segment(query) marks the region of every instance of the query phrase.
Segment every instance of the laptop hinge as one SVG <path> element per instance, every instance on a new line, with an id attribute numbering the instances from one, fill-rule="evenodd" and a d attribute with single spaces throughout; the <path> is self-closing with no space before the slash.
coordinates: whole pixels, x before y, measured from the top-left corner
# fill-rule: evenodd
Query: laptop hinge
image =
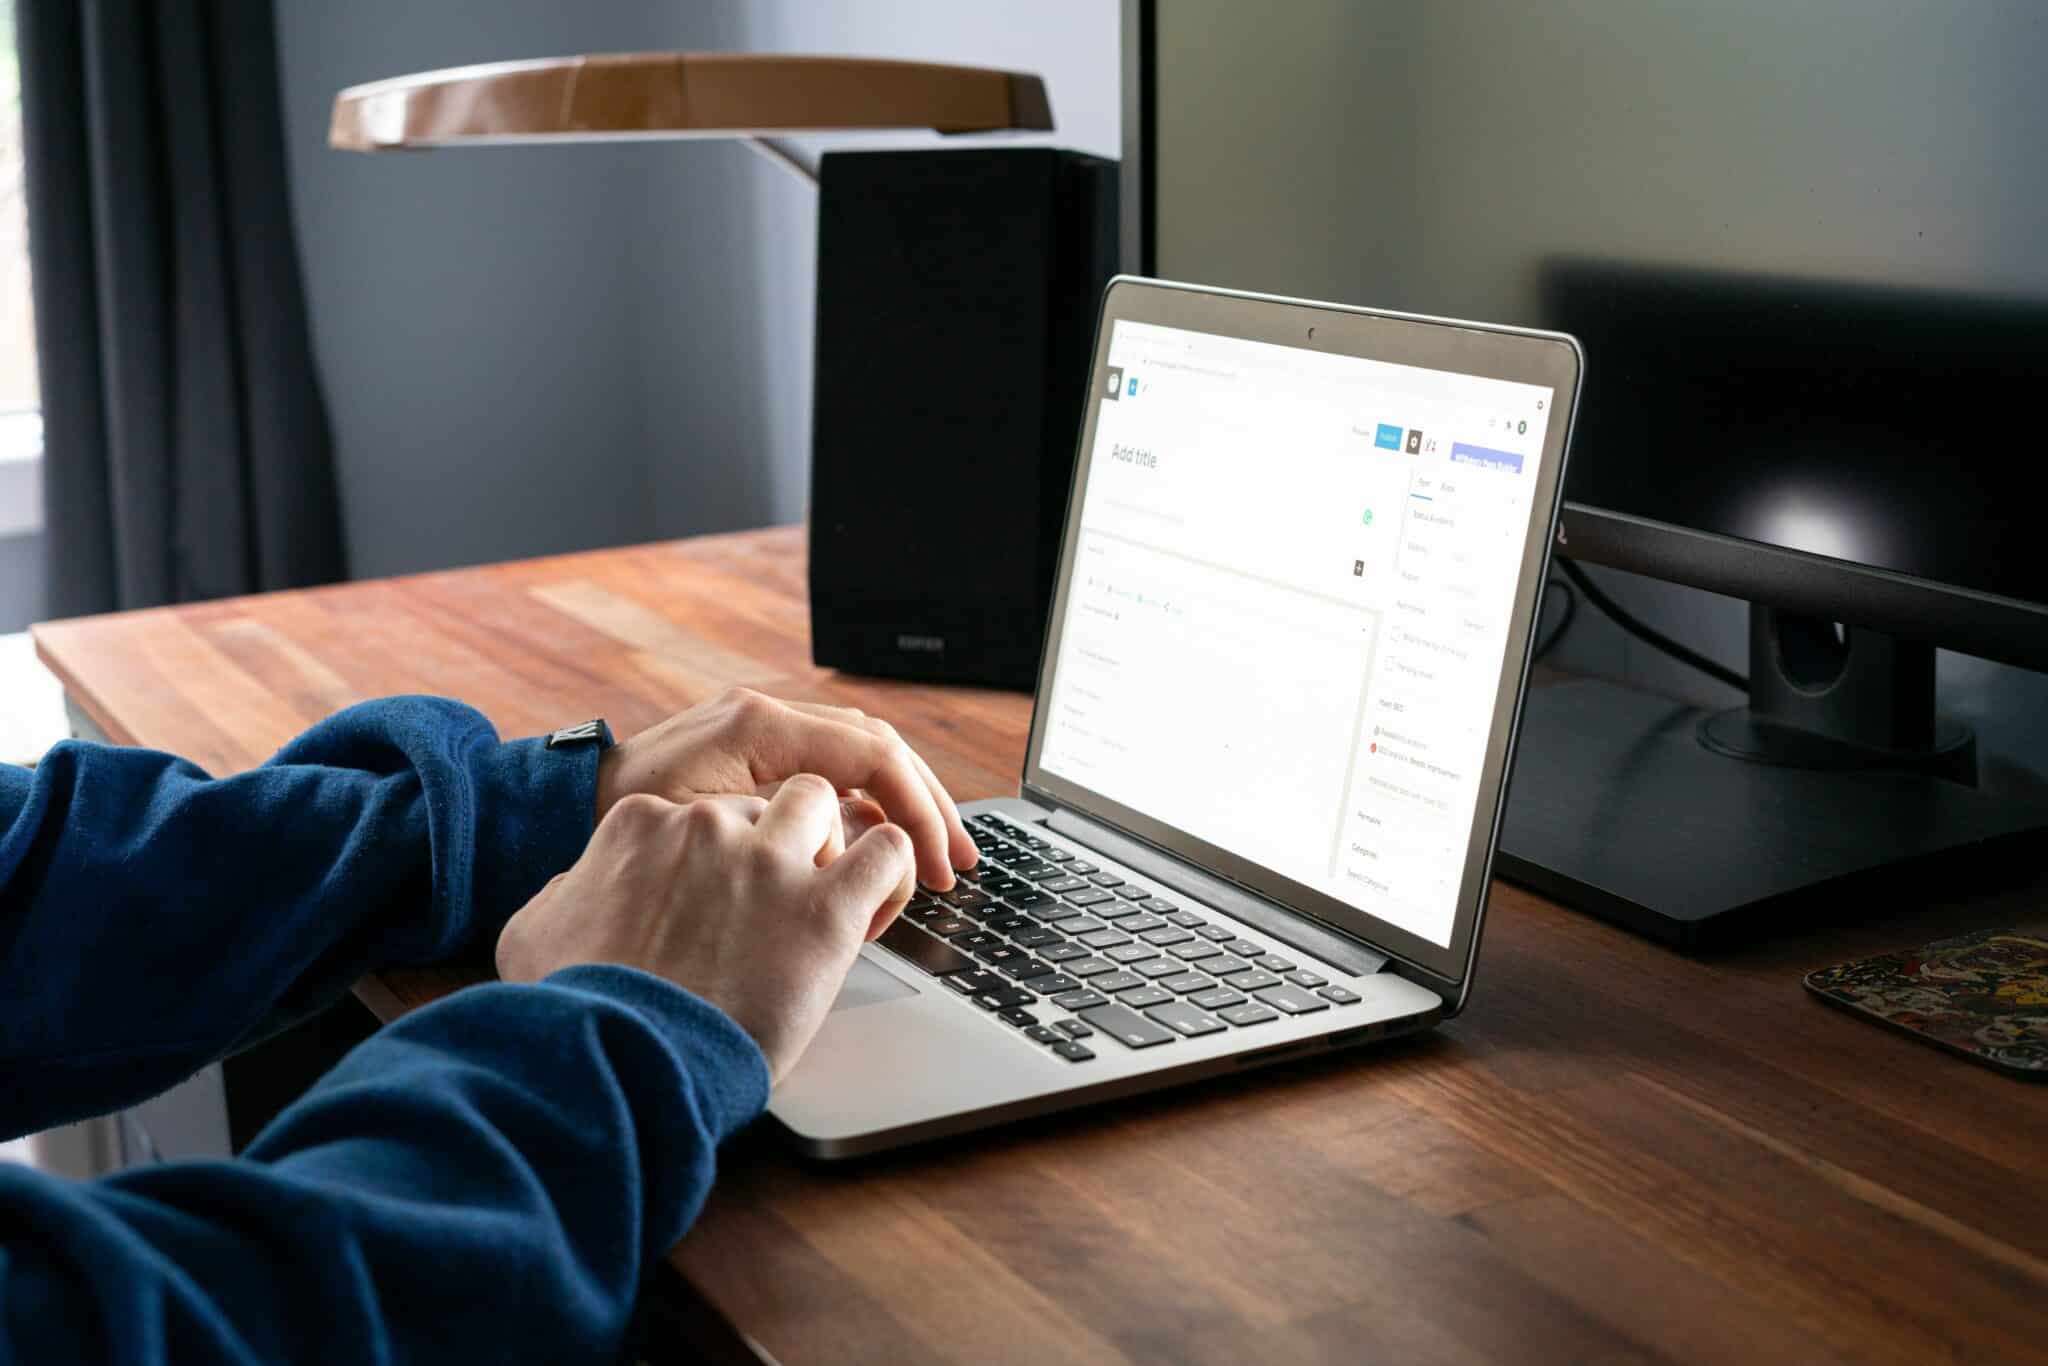
<path id="1" fill-rule="evenodd" d="M 1072 810 L 1054 810 L 1045 824 L 1077 842 L 1129 866 L 1209 906 L 1257 928 L 1288 945 L 1356 975 L 1371 975 L 1388 966 L 1389 956 L 1356 939 L 1196 869 Z"/>

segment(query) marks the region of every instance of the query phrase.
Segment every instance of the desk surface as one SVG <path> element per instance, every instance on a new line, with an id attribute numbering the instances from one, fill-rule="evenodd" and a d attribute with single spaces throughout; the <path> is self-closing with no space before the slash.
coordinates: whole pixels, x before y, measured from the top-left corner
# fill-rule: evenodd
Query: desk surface
<path id="1" fill-rule="evenodd" d="M 671 1262 L 733 1328 L 779 1362 L 1712 1361 L 2048 1360 L 2048 1091 L 1937 1054 L 1807 999 L 1798 982 L 1805 968 L 1974 926 L 2038 922 L 2038 892 L 1947 908 L 1862 907 L 1863 924 L 1706 961 L 1690 960 L 1511 888 L 1496 887 L 1471 1010 L 1434 1036 L 1017 1127 L 840 1169 L 806 1165 L 757 1131 L 727 1150 L 719 1192 Z M 1022 696 L 856 680 L 810 666 L 801 532 L 784 529 L 49 625 L 37 629 L 40 650 L 77 702 L 115 739 L 177 750 L 218 771 L 243 769 L 331 710 L 370 696 L 420 690 L 468 699 L 513 735 L 601 713 L 627 734 L 733 683 L 858 705 L 894 719 L 961 799 L 1014 792 L 1029 715 Z M 367 981 L 358 990 L 386 1018 L 470 980 L 452 967 Z"/>

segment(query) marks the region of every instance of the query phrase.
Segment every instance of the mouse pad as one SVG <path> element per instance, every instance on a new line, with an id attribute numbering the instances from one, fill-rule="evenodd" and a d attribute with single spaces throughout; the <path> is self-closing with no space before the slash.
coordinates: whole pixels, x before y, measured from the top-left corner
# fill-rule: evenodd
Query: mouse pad
<path id="1" fill-rule="evenodd" d="M 1804 980 L 1806 987 L 1828 1001 L 1856 1011 L 1978 1061 L 2036 1080 L 2048 1081 L 2048 938 L 2012 930 L 1975 932 L 1909 950 L 1854 961 L 1811 972 Z"/>

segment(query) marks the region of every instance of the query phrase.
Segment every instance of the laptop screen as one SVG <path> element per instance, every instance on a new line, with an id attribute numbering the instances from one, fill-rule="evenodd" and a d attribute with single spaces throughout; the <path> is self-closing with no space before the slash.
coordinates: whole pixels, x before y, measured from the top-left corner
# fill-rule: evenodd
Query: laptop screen
<path id="1" fill-rule="evenodd" d="M 1546 387 L 1117 319 L 1112 326 L 1052 674 L 1039 758 L 1042 770 L 1442 947 L 1451 942 L 1548 425 L 1557 395 Z"/>

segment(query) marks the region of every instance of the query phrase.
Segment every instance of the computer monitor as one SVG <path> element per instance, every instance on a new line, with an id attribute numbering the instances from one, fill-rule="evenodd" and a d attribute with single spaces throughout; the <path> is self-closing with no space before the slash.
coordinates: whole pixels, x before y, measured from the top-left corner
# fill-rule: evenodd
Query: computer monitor
<path id="1" fill-rule="evenodd" d="M 1935 646 L 2048 670 L 2048 558 L 2038 543 L 2048 456 L 2048 83 L 2039 80 L 2035 7 L 1970 0 L 1728 0 L 1711 6 L 1531 5 L 1512 0 L 1298 0 L 1276 8 L 1209 0 L 1129 0 L 1125 12 L 1125 266 L 1168 278 L 1569 331 L 1586 346 L 1587 372 L 1558 553 L 1751 601 L 1749 705 L 1711 716 L 1614 686 L 1578 682 L 1531 693 L 1502 847 L 1502 871 L 1565 900 L 1688 945 L 1784 922 L 1866 877 L 1982 863 L 2048 825 L 2048 811 L 1977 792 L 1971 734 L 1935 711 Z"/>

